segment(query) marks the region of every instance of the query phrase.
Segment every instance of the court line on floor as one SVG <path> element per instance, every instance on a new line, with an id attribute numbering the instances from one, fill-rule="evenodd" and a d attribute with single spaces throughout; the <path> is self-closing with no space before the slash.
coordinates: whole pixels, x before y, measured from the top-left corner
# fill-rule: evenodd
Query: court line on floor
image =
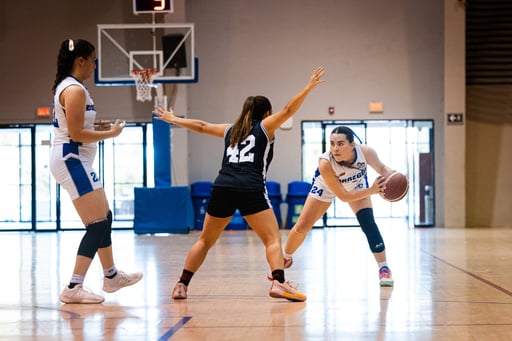
<path id="1" fill-rule="evenodd" d="M 443 263 L 464 273 L 490 286 L 501 292 L 505 293 L 507 295 L 512 297 L 512 292 L 500 286 L 473 273 L 455 265 L 448 262 L 448 261 L 444 260 L 439 257 L 432 254 L 428 252 L 424 251 L 424 252 L 428 254 L 435 259 Z"/>
<path id="2" fill-rule="evenodd" d="M 159 338 L 159 341 L 165 341 L 172 337 L 172 336 L 192 318 L 191 316 L 185 316 L 179 321 L 170 329 L 163 335 Z"/>

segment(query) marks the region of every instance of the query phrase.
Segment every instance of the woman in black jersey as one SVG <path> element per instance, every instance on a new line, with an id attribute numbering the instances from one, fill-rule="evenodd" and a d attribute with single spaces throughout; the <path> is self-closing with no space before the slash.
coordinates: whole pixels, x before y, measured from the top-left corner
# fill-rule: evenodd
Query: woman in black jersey
<path id="1" fill-rule="evenodd" d="M 293 97 L 280 112 L 273 114 L 270 101 L 264 96 L 250 96 L 244 102 L 241 113 L 234 123 L 212 124 L 205 121 L 176 117 L 172 109 L 168 111 L 161 107 L 156 107 L 154 113 L 157 119 L 197 132 L 223 138 L 225 146 L 221 169 L 213 185 L 212 192 L 200 237 L 189 250 L 182 273 L 172 292 L 172 299 L 186 299 L 189 282 L 204 261 L 209 250 L 215 243 L 228 224 L 237 209 L 262 241 L 266 249 L 266 257 L 272 272 L 272 286 L 268 295 L 275 298 L 285 298 L 292 301 L 305 301 L 306 296 L 285 281 L 284 264 L 279 227 L 266 191 L 265 183 L 267 171 L 273 155 L 274 132 L 287 120 L 295 114 L 311 90 L 323 82 L 324 69 L 320 67 L 314 71 L 306 86 Z"/>

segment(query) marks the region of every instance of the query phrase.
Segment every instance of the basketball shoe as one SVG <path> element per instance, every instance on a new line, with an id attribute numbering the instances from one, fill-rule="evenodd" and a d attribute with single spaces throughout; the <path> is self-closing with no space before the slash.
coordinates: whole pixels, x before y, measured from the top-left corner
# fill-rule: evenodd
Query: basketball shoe
<path id="1" fill-rule="evenodd" d="M 105 277 L 104 280 L 103 290 L 108 293 L 112 293 L 124 287 L 130 286 L 136 283 L 142 279 L 143 275 L 142 273 L 138 272 L 130 274 L 126 274 L 125 272 L 118 270 L 116 275 L 112 279 Z"/>
<path id="2" fill-rule="evenodd" d="M 69 304 L 75 303 L 76 304 L 98 304 L 103 302 L 104 298 L 89 291 L 83 288 L 83 284 L 79 284 L 71 289 L 66 285 L 59 298 L 61 302 Z"/>
<path id="3" fill-rule="evenodd" d="M 180 282 L 177 282 L 173 290 L 172 294 L 172 298 L 175 299 L 186 299 L 187 297 L 187 286 L 184 284 Z"/>
<path id="4" fill-rule="evenodd" d="M 289 282 L 281 283 L 273 279 L 271 288 L 269 294 L 270 297 L 277 298 L 284 298 L 293 301 L 301 302 L 306 300 L 307 297 L 297 289 L 291 286 Z"/>
<path id="5" fill-rule="evenodd" d="M 383 266 L 379 271 L 380 286 L 385 287 L 390 287 L 394 285 L 394 281 L 392 277 L 391 271 L 387 266 Z"/>
<path id="6" fill-rule="evenodd" d="M 293 263 L 293 259 L 291 256 L 289 259 L 285 257 L 284 258 L 284 269 L 287 269 L 291 267 Z M 269 270 L 269 272 L 267 274 L 267 278 L 269 281 L 273 281 L 273 278 L 271 270 Z"/>

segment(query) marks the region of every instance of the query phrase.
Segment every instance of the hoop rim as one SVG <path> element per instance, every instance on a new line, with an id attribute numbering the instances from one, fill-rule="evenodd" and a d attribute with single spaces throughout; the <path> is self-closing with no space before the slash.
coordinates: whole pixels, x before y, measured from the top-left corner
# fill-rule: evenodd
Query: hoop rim
<path id="1" fill-rule="evenodd" d="M 147 82 L 151 82 L 152 80 L 151 78 L 158 72 L 156 69 L 152 68 L 146 68 L 144 69 L 132 69 L 131 72 L 134 78 L 140 77 L 143 80 Z"/>
<path id="2" fill-rule="evenodd" d="M 157 70 L 153 68 L 146 68 L 144 69 L 132 69 L 132 74 L 136 74 L 134 75 L 146 73 L 151 74 L 157 73 Z"/>

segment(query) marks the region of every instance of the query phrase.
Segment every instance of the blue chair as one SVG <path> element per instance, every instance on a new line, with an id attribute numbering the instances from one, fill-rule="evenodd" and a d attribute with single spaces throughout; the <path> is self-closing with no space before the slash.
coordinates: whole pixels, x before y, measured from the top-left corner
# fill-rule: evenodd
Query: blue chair
<path id="1" fill-rule="evenodd" d="M 293 181 L 288 184 L 288 190 L 286 200 L 288 207 L 287 222 L 286 227 L 291 229 L 295 224 L 301 212 L 308 194 L 312 186 L 310 182 L 298 181 Z"/>
<path id="2" fill-rule="evenodd" d="M 212 182 L 208 181 L 199 181 L 191 184 L 191 195 L 194 208 L 194 228 L 198 230 L 202 230 L 203 225 L 208 204 L 211 196 Z"/>
<path id="3" fill-rule="evenodd" d="M 281 210 L 280 206 L 283 201 L 281 191 L 281 187 L 280 183 L 273 181 L 266 181 L 266 183 L 267 193 L 272 205 L 277 221 L 280 228 L 282 227 L 282 223 Z"/>

